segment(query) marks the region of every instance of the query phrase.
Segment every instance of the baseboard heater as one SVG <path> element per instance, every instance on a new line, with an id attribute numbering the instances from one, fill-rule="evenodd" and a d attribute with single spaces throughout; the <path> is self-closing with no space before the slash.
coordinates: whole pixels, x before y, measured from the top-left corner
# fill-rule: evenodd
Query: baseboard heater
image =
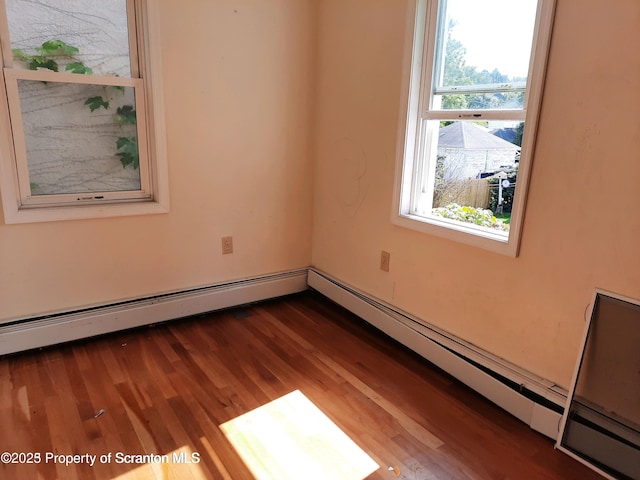
<path id="1" fill-rule="evenodd" d="M 173 292 L 105 305 L 29 318 L 17 319 L 0 324 L 0 355 L 8 354 L 85 338 L 144 325 L 181 318 L 299 292 L 307 289 L 307 268 L 298 270 Z"/>
<path id="2" fill-rule="evenodd" d="M 539 377 L 423 321 L 341 282 L 318 270 L 311 268 L 308 274 L 309 286 L 363 319 L 453 376 L 527 424 L 533 429 L 555 440 L 558 435 L 560 422 L 568 392 L 551 382 Z"/>
<path id="3" fill-rule="evenodd" d="M 400 310 L 343 283 L 318 270 L 305 268 L 298 270 L 190 289 L 110 304 L 28 318 L 17 319 L 0 324 L 0 355 L 33 349 L 160 322 L 176 319 L 286 295 L 306 290 L 309 286 L 352 312 L 433 363 L 546 436 L 556 439 L 567 392 L 556 385 L 515 366 Z"/>

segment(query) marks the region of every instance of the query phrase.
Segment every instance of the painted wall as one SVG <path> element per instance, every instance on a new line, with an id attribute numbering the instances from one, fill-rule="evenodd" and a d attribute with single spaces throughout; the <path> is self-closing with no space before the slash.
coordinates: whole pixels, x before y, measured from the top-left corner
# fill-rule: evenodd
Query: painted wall
<path id="1" fill-rule="evenodd" d="M 640 186 L 640 121 L 635 111 L 640 102 L 640 57 L 633 52 L 640 43 L 640 3 L 635 0 L 559 0 L 520 256 L 511 258 L 395 226 L 390 223 L 404 42 L 406 33 L 407 1 L 394 0 L 322 0 L 318 12 L 318 64 L 314 225 L 312 262 L 315 267 L 566 388 L 570 382 L 583 329 L 585 311 L 596 286 L 632 297 L 640 298 Z M 390 273 L 378 270 L 381 249 L 391 252 Z"/>
<path id="2" fill-rule="evenodd" d="M 314 0 L 234 0 L 177 2 L 161 0 L 160 9 L 171 202 L 171 213 L 160 215 L 6 226 L 0 219 L 0 321 L 187 288 L 308 266 L 310 261 L 312 202 L 312 157 L 311 146 L 314 73 Z M 234 254 L 221 256 L 221 236 L 234 237 Z"/>

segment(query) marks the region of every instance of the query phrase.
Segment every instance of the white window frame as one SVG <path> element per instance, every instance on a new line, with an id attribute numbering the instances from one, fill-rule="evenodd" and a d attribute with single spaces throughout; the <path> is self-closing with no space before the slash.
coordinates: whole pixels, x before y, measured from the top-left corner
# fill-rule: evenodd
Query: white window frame
<path id="1" fill-rule="evenodd" d="M 392 218 L 394 224 L 510 256 L 517 256 L 522 228 L 527 191 L 534 149 L 555 5 L 555 0 L 538 0 L 538 5 L 534 30 L 524 109 L 520 110 L 440 110 L 431 108 L 431 96 L 435 58 L 438 31 L 438 7 L 441 0 L 415 0 L 411 5 L 408 13 L 402 91 L 402 98 L 398 137 L 398 155 L 396 166 Z M 419 131 L 428 120 L 436 124 L 441 120 L 483 120 L 508 119 L 524 121 L 526 126 L 523 137 L 518 173 L 518 186 L 515 193 L 508 236 L 502 232 L 446 219 L 441 217 L 415 214 L 414 204 L 417 188 L 433 189 L 433 165 L 429 165 L 430 159 L 436 159 L 438 128 L 425 128 L 424 132 Z"/>
<path id="2" fill-rule="evenodd" d="M 0 187 L 5 223 L 9 224 L 165 213 L 169 211 L 168 176 L 162 83 L 162 69 L 159 49 L 160 43 L 158 24 L 158 0 L 127 0 L 128 24 L 130 43 L 130 58 L 133 78 L 101 75 L 84 75 L 12 68 L 13 64 L 4 0 L 0 0 L 0 37 L 2 41 L 2 67 L 0 71 Z M 119 86 L 134 88 L 138 136 L 141 189 L 127 192 L 94 192 L 87 194 L 42 195 L 33 197 L 30 191 L 20 105 L 17 84 L 20 79 L 56 82 Z"/>

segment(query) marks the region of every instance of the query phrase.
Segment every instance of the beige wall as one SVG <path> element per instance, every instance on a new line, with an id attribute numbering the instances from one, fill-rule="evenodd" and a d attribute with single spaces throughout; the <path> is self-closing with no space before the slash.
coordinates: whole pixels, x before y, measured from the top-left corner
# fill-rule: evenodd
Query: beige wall
<path id="1" fill-rule="evenodd" d="M 640 294 L 640 122 L 636 111 L 640 101 L 640 56 L 635 53 L 640 42 L 640 1 L 559 0 L 520 257 L 514 259 L 395 226 L 390 223 L 407 2 L 396 0 L 324 0 L 319 3 L 318 87 L 313 253 L 312 264 L 343 281 L 410 312 L 524 368 L 567 387 L 570 382 L 584 325 L 584 312 L 596 286 L 637 298 Z M 385 273 L 378 269 L 381 248 L 391 253 L 391 272 Z"/>
<path id="2" fill-rule="evenodd" d="M 314 0 L 177 1 L 163 0 L 160 8 L 168 150 L 170 167 L 171 213 L 164 215 L 19 225 L 0 225 L 0 320 L 74 308 L 308 266 L 310 262 L 312 201 L 311 105 L 313 100 Z M 235 254 L 221 256 L 221 236 L 233 235 Z"/>

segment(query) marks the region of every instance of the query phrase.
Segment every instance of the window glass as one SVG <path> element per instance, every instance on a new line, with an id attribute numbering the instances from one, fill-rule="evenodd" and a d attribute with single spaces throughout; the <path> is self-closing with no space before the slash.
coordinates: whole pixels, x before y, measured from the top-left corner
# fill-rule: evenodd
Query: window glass
<path id="1" fill-rule="evenodd" d="M 60 40 L 78 50 L 72 54 L 74 58 L 91 68 L 94 74 L 131 77 L 131 69 L 126 0 L 75 0 L 53 1 L 5 0 L 12 49 L 18 49 L 30 56 L 41 54 L 36 48 L 41 48 L 45 42 Z M 29 68 L 30 61 L 16 61 L 14 66 L 20 68 Z M 61 57 L 63 52 L 59 51 L 51 55 L 52 58 Z"/>
<path id="2" fill-rule="evenodd" d="M 434 106 L 440 104 L 442 110 L 449 110 L 453 109 L 466 110 L 512 109 L 521 110 L 524 108 L 524 91 L 512 90 L 506 90 L 505 92 L 491 93 L 482 92 L 470 94 L 455 93 L 454 89 L 454 93 L 439 95 L 434 95 Z"/>
<path id="3" fill-rule="evenodd" d="M 520 158 L 521 144 L 524 122 L 489 122 L 479 123 L 471 121 L 440 122 L 432 121 L 438 129 L 438 135 L 434 167 L 427 169 L 423 184 L 418 193 L 415 214 L 426 215 L 473 224 L 477 226 L 494 229 L 496 234 L 508 233 Z"/>
<path id="4" fill-rule="evenodd" d="M 509 0 L 447 0 L 440 3 L 439 22 L 434 79 L 434 99 L 433 108 L 454 109 L 506 109 L 523 108 L 524 94 L 528 72 L 537 0 L 523 0 L 516 2 Z"/>
<path id="5" fill-rule="evenodd" d="M 141 185 L 138 159 L 134 89 L 130 87 L 117 87 L 97 85 L 18 80 L 18 86 L 29 180 L 32 195 L 39 195 L 140 190 Z M 103 102 L 108 102 L 108 109 L 104 107 Z"/>

